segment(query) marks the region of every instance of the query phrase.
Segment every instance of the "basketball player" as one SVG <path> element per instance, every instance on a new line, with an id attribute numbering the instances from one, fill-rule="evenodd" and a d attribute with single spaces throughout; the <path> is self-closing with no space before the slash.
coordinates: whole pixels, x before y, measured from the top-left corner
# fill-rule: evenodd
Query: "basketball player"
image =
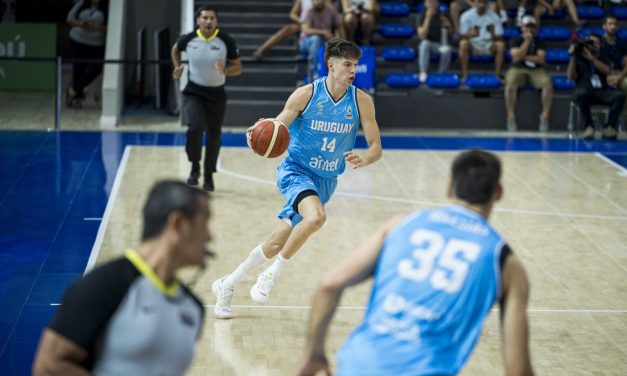
<path id="1" fill-rule="evenodd" d="M 484 320 L 495 302 L 500 302 L 504 345 L 504 361 L 507 375 L 533 375 L 529 352 L 526 310 L 529 291 L 527 278 L 522 264 L 488 221 L 494 203 L 501 198 L 502 188 L 500 184 L 501 164 L 495 155 L 481 150 L 471 150 L 460 153 L 452 164 L 452 178 L 447 192 L 453 203 L 446 207 L 414 212 L 408 216 L 395 218 L 384 224 L 351 255 L 327 273 L 320 282 L 315 295 L 309 323 L 309 332 L 305 356 L 299 370 L 298 375 L 312 375 L 321 370 L 330 371 L 324 351 L 325 335 L 344 288 L 374 277 L 372 292 L 363 322 L 356 328 L 339 350 L 337 357 L 338 369 L 336 375 L 452 375 L 458 373 L 468 359 L 479 338 Z"/>
<path id="2" fill-rule="evenodd" d="M 212 239 L 208 228 L 209 212 L 208 194 L 178 181 L 161 181 L 152 188 L 143 210 L 144 226 L 141 243 L 137 249 L 127 251 L 124 256 L 95 268 L 69 287 L 55 316 L 43 333 L 33 365 L 33 375 L 182 375 L 192 362 L 204 317 L 204 307 L 195 295 L 176 279 L 177 270 L 187 266 L 204 266 L 207 252 L 204 245 Z"/>
<path id="3" fill-rule="evenodd" d="M 352 85 L 361 51 L 355 43 L 336 38 L 328 42 L 324 59 L 329 72 L 327 77 L 322 77 L 307 85 L 296 89 L 288 99 L 284 108 L 277 118 L 290 127 L 290 143 L 285 161 L 277 167 L 277 186 L 287 201 L 278 215 L 279 221 L 275 229 L 265 241 L 254 248 L 243 262 L 230 274 L 215 281 L 212 287 L 217 299 L 214 312 L 218 318 L 232 318 L 231 302 L 234 286 L 247 275 L 267 260 L 275 258 L 271 266 L 260 274 L 250 292 L 252 299 L 261 304 L 267 304 L 270 293 L 286 263 L 294 256 L 312 234 L 323 226 L 326 215 L 324 207 L 336 188 L 338 175 L 344 172 L 346 164 L 354 168 L 364 167 L 379 160 L 382 154 L 379 130 L 375 117 L 374 105 L 370 96 Z M 352 152 L 360 123 L 363 128 L 368 148 L 363 154 Z"/>

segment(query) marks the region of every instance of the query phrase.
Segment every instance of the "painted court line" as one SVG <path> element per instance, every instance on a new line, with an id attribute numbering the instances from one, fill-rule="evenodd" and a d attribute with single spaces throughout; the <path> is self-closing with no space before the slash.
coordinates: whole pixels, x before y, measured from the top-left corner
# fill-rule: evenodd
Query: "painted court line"
<path id="1" fill-rule="evenodd" d="M 604 313 L 613 314 L 627 314 L 627 310 L 599 309 L 561 309 L 539 308 L 528 308 L 527 312 L 540 313 L 544 312 L 549 313 L 575 313 L 600 314 Z M 231 308 L 249 308 L 274 309 L 309 310 L 311 306 L 290 306 L 268 305 L 232 305 Z M 351 306 L 338 306 L 337 310 L 363 310 L 367 307 Z M 205 304 L 204 307 L 211 308 L 215 307 L 215 305 L 209 304 Z M 50 306 L 60 306 L 60 303 L 51 303 Z M 499 308 L 494 308 L 490 311 L 499 311 Z"/>
<path id="2" fill-rule="evenodd" d="M 121 183 L 128 161 L 132 146 L 126 146 L 118 169 L 117 170 L 116 175 L 103 217 L 98 231 L 97 236 L 91 251 L 90 256 L 85 269 L 84 274 L 88 272 L 94 267 L 101 248 L 111 215 L 118 193 Z"/>
<path id="3" fill-rule="evenodd" d="M 100 217 L 86 217 L 82 219 L 85 221 L 100 221 L 103 219 Z"/>
<path id="4" fill-rule="evenodd" d="M 494 209 L 497 212 L 505 212 L 543 216 L 554 216 L 572 218 L 601 219 L 604 220 L 619 220 L 623 221 L 627 220 L 627 216 L 622 216 L 587 214 L 561 213 L 557 212 L 539 211 L 519 209 L 511 209 L 499 207 Z M 362 199 L 382 201 L 403 203 L 430 206 L 440 206 L 446 204 L 445 202 L 424 201 L 400 198 L 352 193 L 340 191 L 336 191 L 334 195 Z M 275 185 L 276 182 L 253 177 L 243 174 L 227 170 L 221 167 L 218 160 L 218 172 L 244 180 L 267 185 Z"/>
<path id="5" fill-rule="evenodd" d="M 627 169 L 604 155 L 598 152 L 595 152 L 594 155 L 606 162 L 612 165 L 621 171 L 621 176 L 627 176 Z M 620 153 L 616 153 L 613 155 L 620 155 Z"/>

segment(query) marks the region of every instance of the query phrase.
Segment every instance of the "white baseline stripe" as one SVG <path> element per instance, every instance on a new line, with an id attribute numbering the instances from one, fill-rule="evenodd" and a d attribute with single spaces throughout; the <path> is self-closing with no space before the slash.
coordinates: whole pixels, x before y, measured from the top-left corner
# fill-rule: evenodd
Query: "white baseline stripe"
<path id="1" fill-rule="evenodd" d="M 627 169 L 614 161 L 608 158 L 604 155 L 598 152 L 595 152 L 594 155 L 608 163 L 612 165 L 623 172 L 622 173 L 626 174 L 623 176 L 627 176 Z"/>
<path id="2" fill-rule="evenodd" d="M 116 200 L 123 176 L 129 157 L 132 146 L 126 146 L 119 166 L 116 175 L 108 202 L 98 231 L 97 236 L 91 251 L 90 256 L 85 269 L 84 274 L 88 273 L 95 265 L 97 258 L 99 254 L 113 208 Z"/>
<path id="3" fill-rule="evenodd" d="M 86 217 L 82 219 L 85 221 L 99 221 L 103 219 L 100 217 Z"/>
<path id="4" fill-rule="evenodd" d="M 602 313 L 623 314 L 627 314 L 627 310 L 597 309 L 560 309 L 538 308 L 530 308 L 526 311 L 536 313 L 540 312 L 555 313 Z M 304 309 L 308 310 L 312 307 L 306 306 L 294 306 L 260 305 L 232 305 L 233 308 L 251 308 L 274 309 L 291 309 L 295 310 Z M 351 306 L 340 306 L 336 309 L 345 310 L 363 310 L 367 307 Z M 215 307 L 215 305 L 204 304 L 205 307 Z M 493 311 L 499 311 L 498 307 L 490 310 Z"/>
<path id="5" fill-rule="evenodd" d="M 598 313 L 623 314 L 627 314 L 627 310 L 597 309 L 560 309 L 538 308 L 530 308 L 526 311 L 536 313 L 544 312 L 551 313 L 584 313 L 591 314 Z M 304 309 L 309 310 L 312 307 L 306 306 L 288 306 L 266 305 L 232 305 L 233 308 L 250 308 L 273 309 L 291 309 L 295 310 Z M 363 310 L 367 307 L 349 306 L 340 306 L 336 309 L 343 310 Z M 205 304 L 204 307 L 212 308 L 216 306 L 214 305 Z M 60 303 L 51 303 L 50 306 L 60 306 Z M 499 311 L 498 307 L 490 310 L 493 311 Z"/>

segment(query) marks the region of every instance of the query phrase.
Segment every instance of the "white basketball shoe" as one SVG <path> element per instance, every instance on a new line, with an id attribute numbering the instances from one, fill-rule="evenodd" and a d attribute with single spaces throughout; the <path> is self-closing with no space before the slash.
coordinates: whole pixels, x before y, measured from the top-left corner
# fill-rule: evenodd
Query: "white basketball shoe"
<path id="1" fill-rule="evenodd" d="M 272 289 L 276 282 L 276 280 L 271 272 L 265 271 L 258 275 L 257 282 L 250 288 L 250 295 L 253 300 L 258 303 L 264 305 L 268 303 L 270 293 Z"/>
<path id="2" fill-rule="evenodd" d="M 231 301 L 233 296 L 234 288 L 229 288 L 223 287 L 222 282 L 227 276 L 221 278 L 214 281 L 212 285 L 212 291 L 215 296 L 217 300 L 214 308 L 214 312 L 216 317 L 222 319 L 229 319 L 233 318 L 233 315 L 231 307 Z"/>

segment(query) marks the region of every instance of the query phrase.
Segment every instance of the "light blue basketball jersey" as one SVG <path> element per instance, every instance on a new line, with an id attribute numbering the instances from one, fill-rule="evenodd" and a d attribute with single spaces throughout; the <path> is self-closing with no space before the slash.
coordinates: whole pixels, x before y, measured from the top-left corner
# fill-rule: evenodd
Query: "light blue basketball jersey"
<path id="1" fill-rule="evenodd" d="M 478 214 L 460 206 L 450 206 L 443 208 L 416 212 L 403 220 L 388 235 L 384 242 L 375 274 L 369 305 L 363 321 L 342 346 L 338 354 L 338 375 L 455 375 L 468 359 L 480 335 L 485 318 L 500 295 L 500 253 L 504 246 L 503 240 L 484 218 Z"/>
<path id="2" fill-rule="evenodd" d="M 321 77 L 313 82 L 313 91 L 311 99 L 304 110 L 294 121 L 289 128 L 290 132 L 290 142 L 286 159 L 284 163 L 298 165 L 322 177 L 330 177 L 337 176 L 345 170 L 344 152 L 352 150 L 354 146 L 357 132 L 360 122 L 357 101 L 357 90 L 353 85 L 349 85 L 344 96 L 335 102 L 325 86 L 326 77 Z"/>

